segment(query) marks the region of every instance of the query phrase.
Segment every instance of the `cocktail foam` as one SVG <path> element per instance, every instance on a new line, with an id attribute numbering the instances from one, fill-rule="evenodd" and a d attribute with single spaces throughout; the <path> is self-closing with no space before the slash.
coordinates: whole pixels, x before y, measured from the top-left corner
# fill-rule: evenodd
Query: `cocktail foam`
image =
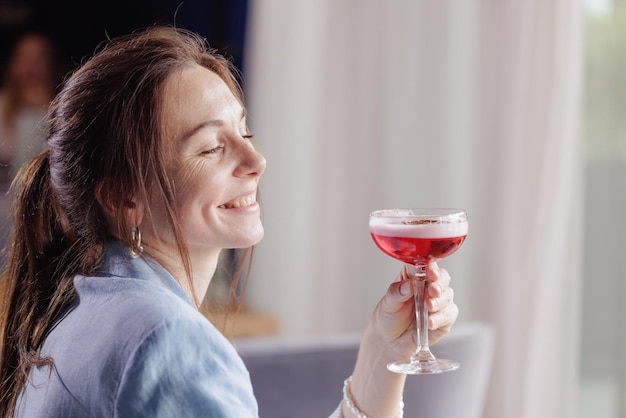
<path id="1" fill-rule="evenodd" d="M 396 237 L 429 238 L 448 238 L 466 236 L 468 232 L 468 222 L 463 219 L 442 220 L 432 219 L 419 219 L 398 217 L 393 219 L 372 217 L 369 224 L 370 232 L 377 235 Z"/>

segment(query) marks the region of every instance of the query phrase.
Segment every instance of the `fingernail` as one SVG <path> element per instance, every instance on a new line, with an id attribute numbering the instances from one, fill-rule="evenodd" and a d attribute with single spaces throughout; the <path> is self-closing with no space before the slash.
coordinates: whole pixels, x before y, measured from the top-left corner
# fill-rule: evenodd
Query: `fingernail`
<path id="1" fill-rule="evenodd" d="M 439 284 L 435 283 L 436 284 L 431 284 L 428 289 L 428 292 L 429 296 L 434 297 L 438 297 L 441 293 L 441 289 Z"/>
<path id="2" fill-rule="evenodd" d="M 441 270 L 438 266 L 434 266 L 431 271 L 431 274 L 437 278 L 437 280 L 438 280 L 441 274 Z"/>
<path id="3" fill-rule="evenodd" d="M 429 330 L 435 330 L 439 328 L 439 326 L 436 320 L 434 319 L 429 318 L 429 322 L 428 327 Z"/>
<path id="4" fill-rule="evenodd" d="M 430 309 L 431 310 L 436 310 L 439 305 L 439 299 L 432 299 L 429 301 Z"/>
<path id="5" fill-rule="evenodd" d="M 405 296 L 409 294 L 410 292 L 411 284 L 408 280 L 401 284 L 400 290 L 400 294 L 403 296 Z"/>

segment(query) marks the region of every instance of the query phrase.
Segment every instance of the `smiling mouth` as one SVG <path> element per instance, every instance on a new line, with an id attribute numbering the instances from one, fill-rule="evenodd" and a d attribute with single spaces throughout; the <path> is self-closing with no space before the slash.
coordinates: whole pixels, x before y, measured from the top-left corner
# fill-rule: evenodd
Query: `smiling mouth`
<path id="1" fill-rule="evenodd" d="M 240 198 L 218 206 L 218 208 L 225 209 L 233 209 L 250 206 L 256 203 L 256 199 L 254 195 L 245 196 Z"/>

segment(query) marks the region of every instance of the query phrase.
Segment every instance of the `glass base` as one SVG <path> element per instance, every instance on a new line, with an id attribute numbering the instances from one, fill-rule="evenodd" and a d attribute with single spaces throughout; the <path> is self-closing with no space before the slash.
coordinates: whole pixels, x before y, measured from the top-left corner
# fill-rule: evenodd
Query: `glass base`
<path id="1" fill-rule="evenodd" d="M 414 375 L 421 374 L 437 374 L 456 370 L 460 367 L 459 363 L 450 360 L 442 359 L 435 359 L 433 360 L 419 360 L 404 362 L 399 361 L 390 363 L 387 365 L 387 369 L 393 372 L 397 373 Z"/>

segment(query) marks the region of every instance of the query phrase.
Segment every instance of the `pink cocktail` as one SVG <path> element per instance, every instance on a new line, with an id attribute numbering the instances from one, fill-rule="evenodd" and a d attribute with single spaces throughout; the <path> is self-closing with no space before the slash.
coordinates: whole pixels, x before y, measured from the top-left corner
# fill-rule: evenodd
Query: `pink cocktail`
<path id="1" fill-rule="evenodd" d="M 370 214 L 369 227 L 372 238 L 378 247 L 385 253 L 394 258 L 417 267 L 413 282 L 415 297 L 417 328 L 417 350 L 408 361 L 396 361 L 388 365 L 389 370 L 400 373 L 411 374 L 434 374 L 458 369 L 459 364 L 453 361 L 436 358 L 431 352 L 428 345 L 428 313 L 424 301 L 428 286 L 425 270 L 429 260 L 447 257 L 456 251 L 463 243 L 468 233 L 468 223 L 465 211 L 458 209 L 392 209 L 375 211 Z"/>
<path id="2" fill-rule="evenodd" d="M 414 221 L 399 218 L 397 223 L 389 223 L 379 219 L 373 219 L 370 225 L 370 230 L 373 240 L 382 251 L 391 256 L 406 263 L 415 264 L 426 264 L 430 258 L 440 259 L 448 256 L 457 250 L 464 241 L 468 231 L 468 222 L 449 222 L 423 219 Z"/>

